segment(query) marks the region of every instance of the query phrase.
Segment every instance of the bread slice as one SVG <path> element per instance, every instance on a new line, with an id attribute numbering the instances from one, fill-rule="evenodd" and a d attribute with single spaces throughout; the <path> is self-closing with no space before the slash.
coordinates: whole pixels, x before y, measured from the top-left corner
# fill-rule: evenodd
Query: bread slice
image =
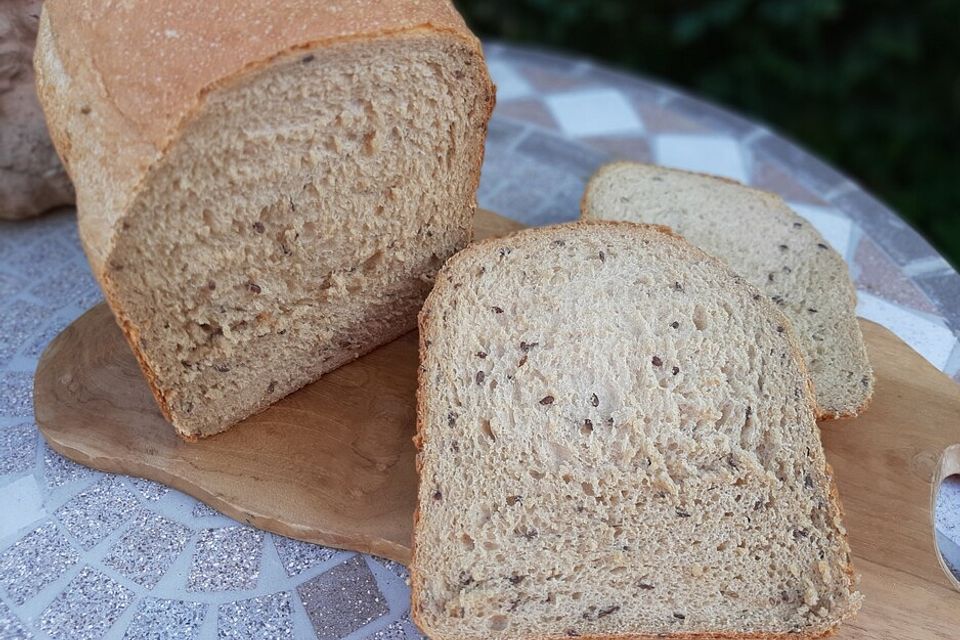
<path id="1" fill-rule="evenodd" d="M 808 222 L 793 212 L 779 196 L 747 187 L 726 179 L 649 165 L 623 162 L 603 166 L 588 184 L 582 203 L 583 217 L 590 219 L 622 220 L 667 225 L 694 244 L 721 259 L 770 297 L 790 320 L 799 337 L 801 349 L 815 384 L 818 418 L 853 417 L 865 409 L 873 393 L 874 379 L 855 311 L 856 294 L 843 259 Z"/>
<path id="2" fill-rule="evenodd" d="M 160 407 L 182 436 L 190 438 L 216 433 L 344 363 L 416 327 L 416 315 L 441 263 L 470 240 L 486 127 L 495 97 L 479 44 L 447 0 L 252 1 L 134 0 L 120 4 L 49 0 L 44 5 L 36 57 L 41 98 L 54 139 L 77 188 L 80 233 L 93 270 L 152 387 Z"/>
<path id="3" fill-rule="evenodd" d="M 491 638 L 758 638 L 780 633 L 814 639 L 832 630 L 859 606 L 840 509 L 814 421 L 812 390 L 790 326 L 774 304 L 721 263 L 661 228 L 603 221 L 542 228 L 472 245 L 447 262 L 420 315 L 419 454 L 420 481 L 412 567 L 413 615 L 423 631 L 436 640 Z"/>

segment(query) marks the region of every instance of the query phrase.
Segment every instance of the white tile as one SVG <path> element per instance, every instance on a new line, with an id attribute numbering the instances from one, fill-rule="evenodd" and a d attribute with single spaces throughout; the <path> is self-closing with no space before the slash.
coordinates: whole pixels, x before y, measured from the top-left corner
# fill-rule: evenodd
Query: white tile
<path id="1" fill-rule="evenodd" d="M 810 222 L 836 251 L 846 258 L 850 246 L 853 230 L 853 223 L 842 215 L 829 208 L 792 202 L 788 203 L 794 211 Z"/>
<path id="2" fill-rule="evenodd" d="M 630 133 L 642 133 L 644 129 L 642 122 L 627 99 L 618 91 L 611 89 L 577 91 L 551 95 L 546 98 L 546 105 L 565 133 L 574 136 L 604 135 Z"/>
<path id="3" fill-rule="evenodd" d="M 42 506 L 42 499 L 40 491 L 33 476 L 26 476 L 1 488 L 0 490 L 0 540 L 34 521 L 45 517 L 46 513 Z"/>
<path id="4" fill-rule="evenodd" d="M 946 326 L 932 321 L 909 310 L 885 301 L 873 295 L 860 291 L 858 295 L 857 315 L 878 323 L 888 328 L 939 370 L 944 370 L 956 343 L 956 339 L 951 331 Z"/>
<path id="5" fill-rule="evenodd" d="M 960 544 L 960 479 L 956 476 L 950 476 L 943 481 L 937 492 L 935 520 L 938 531 L 949 538 L 956 544 Z M 956 564 L 960 567 L 960 556 L 958 556 Z"/>
<path id="6" fill-rule="evenodd" d="M 951 272 L 952 268 L 949 262 L 941 256 L 932 256 L 930 257 L 917 259 L 903 267 L 904 273 L 910 278 L 923 274 L 942 272 Z"/>
<path id="7" fill-rule="evenodd" d="M 736 139 L 726 136 L 695 135 L 689 134 L 665 134 L 653 138 L 653 153 L 657 163 L 664 166 L 711 174 L 730 178 L 745 183 L 748 179 L 741 146 Z"/>
<path id="8" fill-rule="evenodd" d="M 960 343 L 958 343 L 953 350 L 943 370 L 947 375 L 953 377 L 960 371 Z M 958 525 L 960 525 L 960 520 L 958 520 Z"/>
<path id="9" fill-rule="evenodd" d="M 953 572 L 954 576 L 960 579 L 960 546 L 951 538 L 945 534 L 938 528 L 936 531 L 936 541 L 941 554 L 949 569 Z"/>
<path id="10" fill-rule="evenodd" d="M 488 64 L 488 68 L 496 87 L 496 92 L 498 101 L 505 101 L 528 96 L 533 93 L 532 89 L 528 82 L 509 64 L 504 62 L 493 61 Z"/>

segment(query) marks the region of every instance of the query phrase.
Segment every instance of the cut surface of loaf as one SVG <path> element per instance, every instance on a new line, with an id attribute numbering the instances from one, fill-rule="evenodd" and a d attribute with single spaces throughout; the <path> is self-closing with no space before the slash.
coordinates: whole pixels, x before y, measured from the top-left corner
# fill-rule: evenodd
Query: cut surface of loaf
<path id="1" fill-rule="evenodd" d="M 818 418 L 853 417 L 866 408 L 874 389 L 874 378 L 855 311 L 856 295 L 844 260 L 805 219 L 796 214 L 779 196 L 747 187 L 727 179 L 637 163 L 620 162 L 602 167 L 588 184 L 582 203 L 583 216 L 588 219 L 620 220 L 666 225 L 700 248 L 728 263 L 732 268 L 768 295 L 790 320 L 797 333 L 816 391 Z"/>
<path id="2" fill-rule="evenodd" d="M 441 263 L 470 240 L 486 127 L 494 95 L 479 45 L 448 2 L 305 2 L 164 2 L 138 0 L 118 8 L 96 3 L 51 0 L 44 8 L 37 57 L 41 96 L 59 149 L 77 185 L 81 236 L 94 270 L 166 416 L 185 438 L 215 434 L 342 364 L 414 328 L 418 310 Z"/>
<path id="3" fill-rule="evenodd" d="M 411 571 L 414 620 L 433 639 L 517 638 L 766 637 L 772 633 L 810 639 L 827 633 L 860 606 L 839 506 L 814 419 L 812 390 L 789 325 L 775 305 L 717 260 L 660 228 L 622 223 L 581 223 L 526 231 L 470 246 L 446 263 L 420 315 L 421 365 L 418 401 L 420 482 Z"/>

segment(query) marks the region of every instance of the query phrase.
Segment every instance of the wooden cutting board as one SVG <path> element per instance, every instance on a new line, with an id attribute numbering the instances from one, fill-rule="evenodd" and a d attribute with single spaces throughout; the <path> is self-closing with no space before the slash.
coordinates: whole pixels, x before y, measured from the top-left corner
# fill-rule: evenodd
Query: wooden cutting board
<path id="1" fill-rule="evenodd" d="M 182 441 L 160 415 L 139 369 L 107 307 L 101 304 L 78 319 L 51 343 L 38 365 L 35 382 L 35 409 L 38 426 L 52 448 L 70 458 L 101 470 L 145 477 L 179 489 L 234 518 L 274 532 L 312 542 L 376 554 L 402 562 L 408 562 L 416 486 L 413 445 L 417 352 L 416 333 L 409 334 L 326 376 L 222 434 L 192 444 Z M 960 586 L 945 570 L 936 548 L 932 518 L 933 496 L 941 478 L 960 470 L 960 388 L 883 327 L 861 321 L 878 381 L 871 409 L 858 419 L 820 424 L 827 457 L 835 471 L 865 603 L 859 616 L 840 630 L 840 639 L 960 639 Z M 478 216 L 478 238 L 504 234 L 520 225 L 483 211 Z"/>

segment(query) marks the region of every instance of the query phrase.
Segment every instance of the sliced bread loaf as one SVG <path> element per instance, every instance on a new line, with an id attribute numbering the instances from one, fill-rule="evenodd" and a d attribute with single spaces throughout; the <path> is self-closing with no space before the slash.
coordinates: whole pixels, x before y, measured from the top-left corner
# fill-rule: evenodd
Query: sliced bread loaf
<path id="1" fill-rule="evenodd" d="M 726 179 L 626 161 L 605 166 L 590 180 L 582 201 L 583 217 L 590 219 L 622 220 L 666 225 L 697 246 L 722 259 L 771 298 L 792 322 L 816 389 L 818 418 L 852 417 L 866 408 L 873 391 L 874 379 L 855 311 L 856 295 L 844 260 L 832 249 L 812 225 L 792 211 L 778 195 L 752 189 Z"/>
<path id="2" fill-rule="evenodd" d="M 448 0 L 345 0 L 318 2 L 311 0 L 132 0 L 118 4 L 83 0 L 48 0 L 43 7 L 36 58 L 40 95 L 55 143 L 77 187 L 80 234 L 94 272 L 166 415 L 186 438 L 215 433 L 370 349 L 415 328 L 417 312 L 441 263 L 470 240 L 487 121 L 495 99 L 479 44 Z"/>
<path id="3" fill-rule="evenodd" d="M 757 638 L 783 634 L 809 639 L 825 634 L 857 609 L 859 601 L 837 499 L 814 421 L 812 390 L 788 323 L 776 306 L 722 263 L 658 227 L 607 222 L 574 224 L 526 231 L 471 246 L 446 263 L 420 315 L 419 454 L 420 481 L 412 563 L 413 615 L 423 631 L 436 640 L 491 638 Z"/>

